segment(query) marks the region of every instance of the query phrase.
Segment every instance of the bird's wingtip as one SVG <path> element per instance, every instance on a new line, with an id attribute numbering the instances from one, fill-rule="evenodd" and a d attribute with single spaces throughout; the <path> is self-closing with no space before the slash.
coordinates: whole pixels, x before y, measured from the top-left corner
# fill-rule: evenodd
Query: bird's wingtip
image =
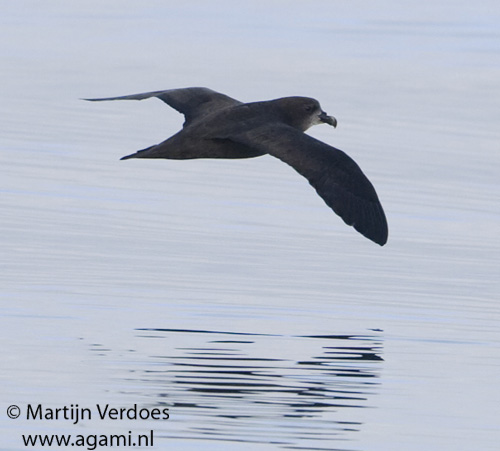
<path id="1" fill-rule="evenodd" d="M 381 246 L 385 246 L 383 245 L 387 244 L 388 239 L 387 237 L 381 240 L 375 241 L 375 242 Z"/>
<path id="2" fill-rule="evenodd" d="M 125 160 L 129 159 L 134 158 L 136 157 L 136 153 L 128 155 L 127 155 L 120 158 L 120 160 Z"/>
<path id="3" fill-rule="evenodd" d="M 383 246 L 387 243 L 388 239 L 388 230 L 386 227 L 385 229 L 381 231 L 374 236 L 367 236 L 367 238 L 368 238 L 377 244 L 381 246 Z"/>

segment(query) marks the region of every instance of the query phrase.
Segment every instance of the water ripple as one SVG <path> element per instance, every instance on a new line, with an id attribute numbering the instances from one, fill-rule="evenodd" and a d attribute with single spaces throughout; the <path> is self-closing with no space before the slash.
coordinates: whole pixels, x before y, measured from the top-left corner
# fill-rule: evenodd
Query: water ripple
<path id="1" fill-rule="evenodd" d="M 148 349 L 153 342 L 154 354 L 133 353 L 138 360 L 126 372 L 127 385 L 131 384 L 147 393 L 153 404 L 169 408 L 171 415 L 167 428 L 158 431 L 161 437 L 168 439 L 197 439 L 254 443 L 272 443 L 288 449 L 332 449 L 325 442 L 352 440 L 363 424 L 356 414 L 359 409 L 374 407 L 369 399 L 379 391 L 383 344 L 380 330 L 361 335 L 311 335 L 293 336 L 222 331 L 150 328 L 136 330 L 139 341 Z"/>

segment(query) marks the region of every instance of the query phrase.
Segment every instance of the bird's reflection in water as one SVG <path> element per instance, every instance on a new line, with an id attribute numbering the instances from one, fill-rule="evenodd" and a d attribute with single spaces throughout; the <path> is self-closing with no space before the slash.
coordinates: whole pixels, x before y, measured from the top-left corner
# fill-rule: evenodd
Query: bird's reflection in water
<path id="1" fill-rule="evenodd" d="M 156 355 L 144 356 L 144 361 L 129 372 L 128 378 L 147 387 L 148 396 L 154 397 L 154 404 L 169 407 L 170 415 L 169 426 L 157 431 L 161 437 L 170 438 L 233 441 L 252 443 L 271 443 L 294 449 L 333 449 L 326 442 L 333 440 L 355 440 L 356 432 L 363 426 L 356 413 L 361 408 L 374 407 L 370 398 L 377 393 L 382 362 L 382 331 L 374 330 L 362 335 L 292 336 L 239 333 L 201 330 L 158 329 L 137 329 L 137 338 L 146 345 L 154 343 L 153 350 Z"/>

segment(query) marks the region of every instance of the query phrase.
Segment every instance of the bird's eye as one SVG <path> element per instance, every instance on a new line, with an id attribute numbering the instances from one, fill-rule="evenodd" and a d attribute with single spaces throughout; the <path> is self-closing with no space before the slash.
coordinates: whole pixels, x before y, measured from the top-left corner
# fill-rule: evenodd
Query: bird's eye
<path id="1" fill-rule="evenodd" d="M 306 105 L 305 107 L 305 111 L 310 112 L 312 112 L 314 108 L 313 105 Z"/>

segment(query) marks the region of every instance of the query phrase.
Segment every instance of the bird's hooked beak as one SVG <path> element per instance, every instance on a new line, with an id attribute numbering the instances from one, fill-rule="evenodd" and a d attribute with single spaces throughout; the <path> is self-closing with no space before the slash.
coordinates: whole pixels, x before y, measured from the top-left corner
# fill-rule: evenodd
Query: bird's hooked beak
<path id="1" fill-rule="evenodd" d="M 322 122 L 330 125 L 336 128 L 337 124 L 337 121 L 335 117 L 327 115 L 327 113 L 323 111 L 321 111 L 321 112 L 318 117 L 319 117 L 320 122 Z"/>

